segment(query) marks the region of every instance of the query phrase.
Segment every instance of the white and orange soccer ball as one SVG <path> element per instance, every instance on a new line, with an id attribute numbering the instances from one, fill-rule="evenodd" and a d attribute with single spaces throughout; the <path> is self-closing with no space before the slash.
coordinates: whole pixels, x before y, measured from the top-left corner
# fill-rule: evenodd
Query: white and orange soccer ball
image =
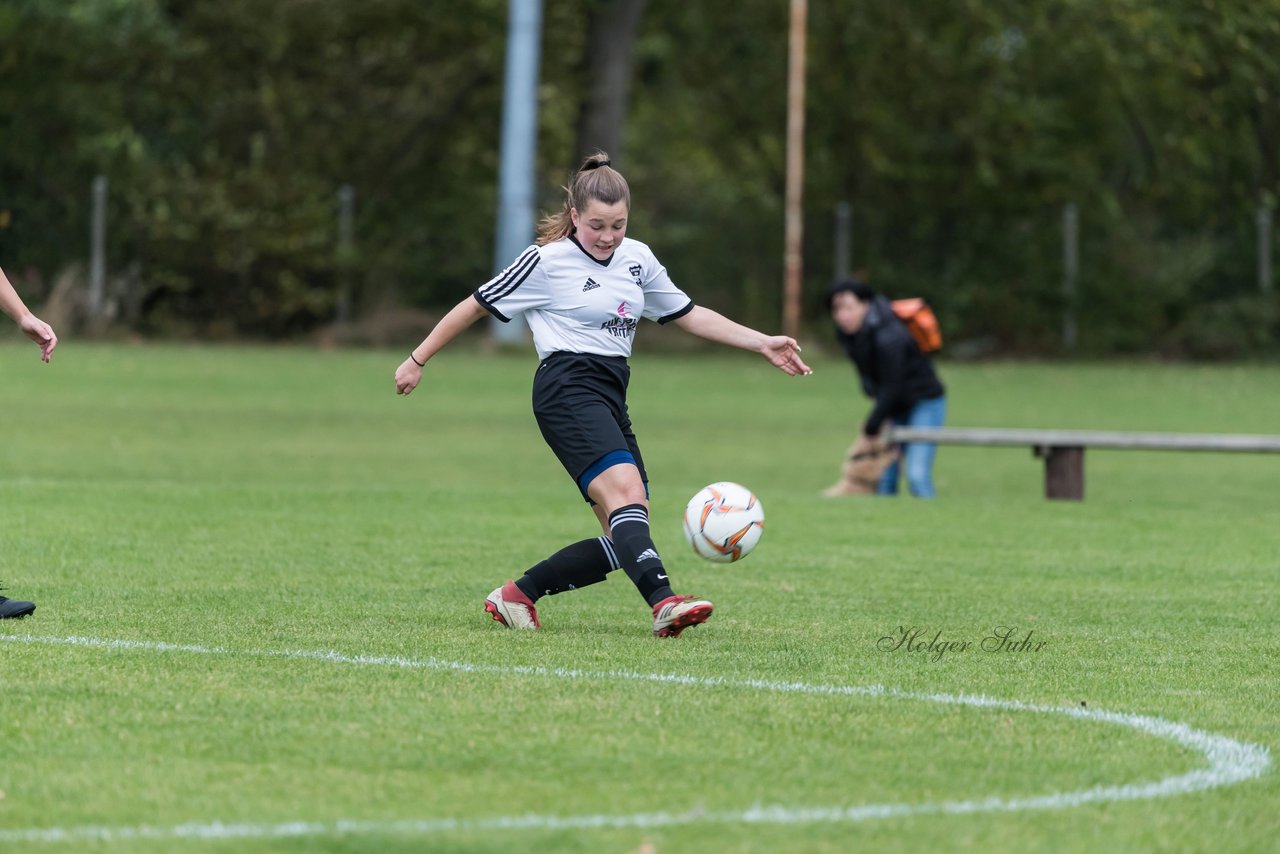
<path id="1" fill-rule="evenodd" d="M 702 489 L 690 500 L 684 512 L 683 525 L 685 537 L 698 555 L 712 562 L 727 563 L 739 560 L 747 555 L 756 547 L 763 533 L 764 515 L 760 502 L 748 488 L 732 482 L 716 482 Z"/>

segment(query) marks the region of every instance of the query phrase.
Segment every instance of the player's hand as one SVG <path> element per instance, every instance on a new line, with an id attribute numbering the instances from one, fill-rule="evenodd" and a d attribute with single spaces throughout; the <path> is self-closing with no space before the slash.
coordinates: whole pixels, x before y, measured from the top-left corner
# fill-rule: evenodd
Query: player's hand
<path id="1" fill-rule="evenodd" d="M 812 370 L 804 363 L 799 354 L 801 349 L 795 340 L 786 336 L 771 336 L 766 338 L 760 352 L 771 364 L 791 376 L 812 374 Z"/>
<path id="2" fill-rule="evenodd" d="M 41 359 L 46 363 L 50 361 L 51 355 L 57 344 L 57 338 L 52 328 L 33 314 L 28 314 L 20 320 L 19 325 L 21 331 L 41 348 Z"/>
<path id="3" fill-rule="evenodd" d="M 421 381 L 423 368 L 410 358 L 406 358 L 397 369 L 395 374 L 396 390 L 397 394 L 404 395 L 410 394 Z"/>

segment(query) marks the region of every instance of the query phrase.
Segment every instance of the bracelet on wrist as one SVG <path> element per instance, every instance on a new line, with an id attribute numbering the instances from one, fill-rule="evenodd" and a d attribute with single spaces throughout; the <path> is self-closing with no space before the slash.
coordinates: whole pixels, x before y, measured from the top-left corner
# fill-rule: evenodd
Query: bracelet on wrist
<path id="1" fill-rule="evenodd" d="M 417 360 L 412 350 L 409 355 L 410 359 L 416 364 L 420 367 L 425 367 L 425 362 L 421 362 Z"/>

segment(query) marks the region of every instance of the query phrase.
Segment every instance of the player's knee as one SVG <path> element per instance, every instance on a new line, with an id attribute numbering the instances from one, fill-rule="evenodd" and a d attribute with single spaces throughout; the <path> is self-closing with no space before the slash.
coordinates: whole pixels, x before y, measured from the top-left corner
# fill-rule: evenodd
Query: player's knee
<path id="1" fill-rule="evenodd" d="M 634 483 L 628 482 L 617 487 L 612 496 L 612 500 L 605 501 L 607 505 L 613 507 L 619 507 L 638 504 L 647 507 L 648 503 L 647 491 L 642 481 L 637 477 Z"/>
<path id="2" fill-rule="evenodd" d="M 590 483 L 587 490 L 588 494 L 593 500 L 607 508 L 613 509 L 631 504 L 642 504 L 647 506 L 647 489 L 637 467 L 631 463 L 613 466 L 605 470 Z"/>

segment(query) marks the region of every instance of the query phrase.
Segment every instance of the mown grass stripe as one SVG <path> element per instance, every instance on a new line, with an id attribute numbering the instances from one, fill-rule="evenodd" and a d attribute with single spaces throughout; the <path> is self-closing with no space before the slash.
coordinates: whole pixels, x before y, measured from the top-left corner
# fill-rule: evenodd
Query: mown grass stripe
<path id="1" fill-rule="evenodd" d="M 1064 809 L 1092 804 L 1171 797 L 1230 785 L 1260 777 L 1272 764 L 1266 748 L 1156 717 L 1083 708 L 1051 706 L 975 695 L 911 692 L 877 685 L 855 686 L 708 677 L 628 671 L 594 671 L 547 667 L 483 665 L 429 658 L 353 655 L 332 651 L 278 650 L 238 650 L 198 645 L 72 636 L 61 638 L 27 635 L 0 635 L 0 640 L 16 643 L 214 655 L 263 657 L 486 674 L 611 681 L 647 681 L 696 687 L 715 687 L 789 694 L 880 697 L 1028 713 L 1063 715 L 1083 721 L 1121 726 L 1178 744 L 1205 757 L 1210 766 L 1151 782 L 1097 786 L 1084 790 L 1014 798 L 991 798 L 914 804 L 871 804 L 848 807 L 795 807 L 758 805 L 739 811 L 560 816 L 535 814 L 474 819 L 437 819 L 374 821 L 343 819 L 330 822 L 239 823 L 207 822 L 170 826 L 34 828 L 0 830 L 0 842 L 55 843 L 59 842 L 194 839 L 224 840 L 371 834 L 426 835 L 449 832 L 499 830 L 575 830 L 621 828 L 656 828 L 699 823 L 740 824 L 792 824 L 866 821 L 916 815 L 951 815 Z"/>

